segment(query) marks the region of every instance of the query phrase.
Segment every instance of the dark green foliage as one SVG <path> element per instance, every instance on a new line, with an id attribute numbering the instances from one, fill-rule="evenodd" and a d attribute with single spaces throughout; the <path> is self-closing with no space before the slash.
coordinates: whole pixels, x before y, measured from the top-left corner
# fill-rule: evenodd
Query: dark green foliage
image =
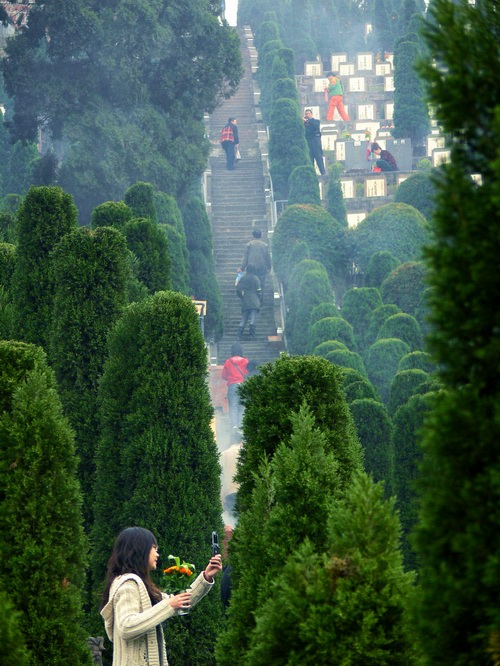
<path id="1" fill-rule="evenodd" d="M 418 59 L 423 55 L 422 50 L 417 42 L 409 41 L 408 37 L 404 37 L 396 41 L 394 49 L 394 128 L 391 132 L 395 138 L 410 138 L 414 144 L 422 144 L 429 130 L 429 114 L 424 93 L 424 85 L 415 68 Z"/>
<path id="2" fill-rule="evenodd" d="M 366 376 L 366 371 L 361 357 L 358 353 L 347 350 L 336 349 L 331 351 L 326 354 L 325 358 L 333 364 L 343 368 L 351 368 Z"/>
<path id="3" fill-rule="evenodd" d="M 345 397 L 348 404 L 352 403 L 354 400 L 371 399 L 380 402 L 376 391 L 372 384 L 367 379 L 363 380 L 353 381 L 347 384 L 344 388 Z"/>
<path id="4" fill-rule="evenodd" d="M 172 263 L 168 253 L 168 242 L 165 230 L 148 218 L 140 218 L 129 221 L 124 229 L 128 246 L 138 260 L 137 278 L 147 287 L 150 294 L 170 287 Z"/>
<path id="5" fill-rule="evenodd" d="M 331 351 L 338 350 L 348 350 L 347 346 L 343 343 L 337 340 L 329 340 L 324 342 L 323 342 L 316 346 L 313 351 L 313 355 L 321 356 L 321 357 L 325 358 L 327 354 Z"/>
<path id="6" fill-rule="evenodd" d="M 298 291 L 297 296 L 294 300 L 294 313 L 289 326 L 287 321 L 286 332 L 291 352 L 295 354 L 305 354 L 308 348 L 310 330 L 310 317 L 312 309 L 319 304 L 327 302 L 333 303 L 333 292 L 327 275 L 325 271 L 314 270 L 305 272 L 301 280 Z"/>
<path id="7" fill-rule="evenodd" d="M 18 194 L 10 193 L 3 198 L 1 202 L 1 210 L 4 210 L 13 214 L 16 214 L 22 201 L 23 197 Z"/>
<path id="8" fill-rule="evenodd" d="M 25 646 L 25 642 L 21 630 L 21 617 L 9 600 L 5 592 L 0 590 L 0 641 L 3 653 L 2 658 L 2 664 L 5 666 L 29 666 L 29 654 Z"/>
<path id="9" fill-rule="evenodd" d="M 317 321 L 326 317 L 331 317 L 340 316 L 339 310 L 336 305 L 332 302 L 323 302 L 318 305 L 313 307 L 310 314 L 309 321 L 309 325 L 313 324 Z"/>
<path id="10" fill-rule="evenodd" d="M 318 180 L 314 167 L 310 165 L 299 166 L 294 169 L 290 175 L 288 184 L 289 188 L 288 205 L 301 204 L 308 204 L 320 206 L 321 203 Z"/>
<path id="11" fill-rule="evenodd" d="M 333 451 L 338 462 L 342 488 L 349 483 L 353 471 L 361 465 L 359 445 L 353 434 L 353 427 L 342 392 L 340 371 L 324 359 L 317 357 L 298 356 L 294 357 L 283 356 L 272 364 L 263 365 L 260 374 L 245 382 L 239 391 L 246 409 L 244 419 L 245 446 L 240 455 L 237 478 L 241 484 L 237 500 L 239 512 L 245 510 L 249 505 L 254 479 L 253 475 L 264 455 L 272 457 L 281 441 L 285 441 L 291 433 L 290 413 L 299 409 L 304 400 L 309 405 L 316 420 L 316 425 L 327 437 L 327 451 Z"/>
<path id="12" fill-rule="evenodd" d="M 423 215 L 410 205 L 399 203 L 392 203 L 379 207 L 372 212 L 349 233 L 352 245 L 353 259 L 360 270 L 366 272 L 372 255 L 381 251 L 388 251 L 397 259 L 402 262 L 419 260 L 422 255 L 422 247 L 429 239 L 428 225 Z"/>
<path id="13" fill-rule="evenodd" d="M 285 323 L 287 335 L 293 336 L 293 332 L 297 315 L 297 310 L 298 304 L 301 298 L 301 283 L 302 279 L 307 272 L 314 271 L 317 275 L 318 271 L 323 277 L 321 281 L 323 288 L 328 282 L 328 275 L 324 266 L 320 262 L 309 259 L 304 259 L 298 263 L 291 269 L 290 278 L 286 290 L 286 319 Z M 299 245 L 304 248 L 304 242 Z M 306 325 L 302 321 L 300 325 Z M 306 323 L 309 324 L 309 318 Z M 330 288 L 329 294 L 332 292 Z M 330 294 L 327 298 L 331 298 Z"/>
<path id="14" fill-rule="evenodd" d="M 418 210 L 425 216 L 427 220 L 430 220 L 434 210 L 435 182 L 434 184 L 433 175 L 430 171 L 426 172 L 420 171 L 413 174 L 402 182 L 398 187 L 393 200 L 397 203 L 405 203 L 414 207 Z"/>
<path id="15" fill-rule="evenodd" d="M 189 254 L 187 250 L 186 239 L 184 233 L 180 233 L 176 228 L 168 224 L 159 224 L 158 227 L 164 233 L 167 240 L 167 248 L 170 266 L 170 274 L 171 288 L 176 291 L 190 295 L 192 290 L 189 285 Z"/>
<path id="16" fill-rule="evenodd" d="M 54 298 L 49 357 L 57 379 L 63 406 L 76 435 L 76 448 L 79 458 L 78 472 L 84 500 L 84 517 L 88 528 L 92 520 L 93 489 L 95 466 L 95 448 L 98 437 L 97 404 L 97 388 L 107 354 L 107 339 L 109 331 L 122 313 L 126 299 L 126 283 L 129 271 L 128 256 L 125 238 L 118 230 L 107 227 L 100 227 L 93 231 L 82 227 L 66 235 L 54 250 L 53 263 Z"/>
<path id="17" fill-rule="evenodd" d="M 367 346 L 373 344 L 377 339 L 380 328 L 386 320 L 387 318 L 402 311 L 395 305 L 389 304 L 387 305 L 383 305 L 377 308 L 372 312 L 365 340 Z"/>
<path id="18" fill-rule="evenodd" d="M 277 22 L 273 21 L 264 21 L 259 25 L 257 43 L 259 47 L 263 45 L 267 42 L 273 40 L 280 40 L 279 30 Z"/>
<path id="19" fill-rule="evenodd" d="M 266 666 L 271 663 L 281 666 L 293 663 L 340 666 L 346 664 L 376 664 L 380 666 L 403 664 L 410 666 L 414 663 L 412 646 L 408 639 L 404 610 L 411 591 L 413 575 L 404 572 L 398 545 L 400 526 L 392 501 L 383 500 L 383 488 L 363 474 L 359 476 L 348 490 L 346 500 L 333 506 L 331 538 L 327 552 L 322 554 L 308 541 L 301 543 L 285 562 L 266 602 L 258 611 L 256 618 L 257 625 L 247 663 L 251 666 Z"/>
<path id="20" fill-rule="evenodd" d="M 420 349 L 422 345 L 421 335 L 419 325 L 415 318 L 410 315 L 403 313 L 398 313 L 387 318 L 381 326 L 376 339 L 391 338 L 397 338 L 404 341 L 409 347 L 412 352 Z"/>
<path id="21" fill-rule="evenodd" d="M 13 145 L 9 147 L 7 158 L 7 163 L 3 170 L 3 179 L 2 188 L 4 195 L 8 194 L 22 196 L 25 194 L 33 183 L 33 170 L 34 164 L 39 157 L 39 153 L 35 144 L 30 142 L 24 143 L 20 141 L 16 141 Z"/>
<path id="22" fill-rule="evenodd" d="M 414 394 L 421 393 L 420 386 L 425 383 L 426 385 L 430 378 L 428 373 L 418 369 L 408 369 L 397 372 L 391 384 L 388 406 L 389 413 L 393 416 L 398 408 L 406 403 Z"/>
<path id="23" fill-rule="evenodd" d="M 288 98 L 298 103 L 299 102 L 296 84 L 294 80 L 289 78 L 279 78 L 274 81 L 272 88 L 272 97 L 273 101 L 279 99 L 284 98 Z M 283 67 L 285 67 L 284 62 L 281 60 L 279 61 L 283 63 Z M 276 56 L 275 59 L 276 62 Z"/>
<path id="24" fill-rule="evenodd" d="M 288 199 L 288 181 L 291 174 L 297 166 L 311 165 L 303 129 L 303 123 L 298 104 L 290 99 L 284 98 L 275 100 L 270 117 L 270 134 L 269 149 L 270 167 L 274 191 L 276 199 Z"/>
<path id="25" fill-rule="evenodd" d="M 283 38 L 287 47 L 293 49 L 295 56 L 295 63 L 296 73 L 301 74 L 304 72 L 304 62 L 312 60 L 316 60 L 317 53 L 317 49 L 312 37 L 312 17 L 311 4 L 302 0 L 292 0 L 284 5 L 283 22 L 287 29 L 283 31 Z"/>
<path id="26" fill-rule="evenodd" d="M 154 188 L 151 183 L 137 182 L 126 190 L 124 197 L 124 202 L 132 211 L 134 217 L 149 218 L 152 222 L 157 222 L 157 215 L 154 198 Z"/>
<path id="27" fill-rule="evenodd" d="M 13 300 L 15 305 L 17 321 L 16 326 L 19 337 L 26 341 L 47 346 L 52 322 L 53 290 L 51 271 L 52 262 L 51 255 L 52 251 L 62 237 L 77 226 L 77 211 L 71 196 L 58 187 L 45 187 L 31 187 L 18 212 L 16 265 L 13 278 Z"/>
<path id="28" fill-rule="evenodd" d="M 284 47 L 278 49 L 276 53 L 275 57 L 283 61 L 284 62 L 287 74 L 287 78 L 295 80 L 295 55 L 293 49 Z"/>
<path id="29" fill-rule="evenodd" d="M 6 243 L 10 243 L 15 244 L 16 240 L 15 231 L 15 216 L 12 212 L 5 210 L 0 210 L 0 242 Z"/>
<path id="30" fill-rule="evenodd" d="M 327 210 L 344 228 L 348 228 L 347 215 L 347 210 L 343 196 L 340 180 L 340 176 L 343 170 L 341 165 L 337 162 L 335 162 L 330 169 L 327 194 Z"/>
<path id="31" fill-rule="evenodd" d="M 179 554 L 195 564 L 199 572 L 209 559 L 211 529 L 222 530 L 218 454 L 211 428 L 212 409 L 206 380 L 207 354 L 195 307 L 187 297 L 174 292 L 160 292 L 140 303 L 130 306 L 111 332 L 109 339 L 109 355 L 100 385 L 102 434 L 97 447 L 93 571 L 96 590 L 101 587 L 114 537 L 124 525 L 146 525 L 157 537 L 165 564 L 168 553 Z M 182 621 L 170 620 L 168 628 L 170 657 L 173 663 L 213 664 L 213 644 L 220 628 L 221 606 L 216 589 L 189 618 L 189 633 Z"/>
<path id="32" fill-rule="evenodd" d="M 364 357 L 365 366 L 370 380 L 377 389 L 383 401 L 386 403 L 389 397 L 389 391 L 394 375 L 396 374 L 399 362 L 402 357 L 410 352 L 409 346 L 400 339 L 391 338 L 389 339 L 379 339 L 366 350 Z"/>
<path id="33" fill-rule="evenodd" d="M 299 264 L 302 260 L 310 259 L 310 254 L 308 244 L 304 241 L 298 241 L 294 246 L 290 255 L 290 264 L 292 268 Z"/>
<path id="34" fill-rule="evenodd" d="M 222 338 L 224 327 L 220 288 L 216 277 L 213 251 L 212 230 L 205 206 L 199 197 L 192 197 L 186 202 L 182 212 L 186 230 L 187 245 L 189 252 L 189 274 L 191 290 L 196 299 L 207 300 L 207 311 L 204 323 L 205 336 L 208 340 L 212 338 L 217 341 Z"/>
<path id="35" fill-rule="evenodd" d="M 379 289 L 384 281 L 388 276 L 401 262 L 388 251 L 381 251 L 373 254 L 370 259 L 368 265 L 365 275 L 365 285 L 368 287 L 373 287 Z"/>
<path id="36" fill-rule="evenodd" d="M 92 211 L 91 222 L 92 229 L 99 227 L 113 227 L 124 233 L 126 224 L 134 217 L 132 209 L 128 205 L 123 202 L 108 201 L 101 204 Z"/>
<path id="37" fill-rule="evenodd" d="M 422 294 L 426 286 L 426 282 L 427 268 L 423 262 L 407 262 L 395 268 L 389 276 L 384 281 L 380 289 L 384 303 L 391 303 L 396 305 L 404 312 L 414 315 L 421 304 Z"/>
<path id="38" fill-rule="evenodd" d="M 154 203 L 158 222 L 161 224 L 168 224 L 172 226 L 181 234 L 185 233 L 183 218 L 179 207 L 174 197 L 163 192 L 154 192 Z"/>
<path id="39" fill-rule="evenodd" d="M 31 184 L 38 186 L 43 185 L 49 186 L 57 182 L 58 168 L 58 158 L 50 151 L 33 160 L 31 166 Z"/>
<path id="40" fill-rule="evenodd" d="M 437 367 L 435 362 L 432 358 L 430 354 L 422 351 L 414 351 L 401 358 L 398 368 L 398 372 L 411 369 L 417 369 L 422 370 L 427 373 L 432 373 L 436 371 Z"/>
<path id="41" fill-rule="evenodd" d="M 378 400 L 375 387 L 361 374 L 357 371 L 351 368 L 342 368 L 342 387 L 344 392 L 348 393 L 351 385 L 360 382 L 367 385 L 366 391 L 370 393 L 370 395 L 358 397 L 369 397 Z M 365 387 L 360 390 L 365 390 Z"/>
<path id="42" fill-rule="evenodd" d="M 12 280 L 13 273 L 15 268 L 16 246 L 8 243 L 0 242 L 0 286 L 4 286 L 5 288 L 10 289 Z"/>
<path id="43" fill-rule="evenodd" d="M 15 312 L 12 300 L 12 294 L 11 285 L 12 277 L 15 266 L 15 259 L 16 249 L 14 245 L 0 242 L 0 339 L 8 340 L 15 338 Z"/>
<path id="44" fill-rule="evenodd" d="M 287 208 L 278 221 L 273 234 L 273 267 L 278 276 L 286 285 L 290 277 L 290 273 L 293 268 L 290 264 L 290 258 L 296 243 L 307 242 L 311 259 L 321 262 L 334 282 L 334 291 L 344 285 L 347 272 L 347 260 L 344 239 L 345 233 L 341 225 L 337 222 L 320 206 L 304 205 L 295 205 Z"/>
<path id="45" fill-rule="evenodd" d="M 377 308 L 383 305 L 382 299 L 379 290 L 375 288 L 364 287 L 366 288 L 354 288 L 349 290 L 344 294 L 341 312 L 341 316 L 345 319 L 352 325 L 357 345 L 360 349 L 364 349 L 365 345 L 365 339 L 372 313 Z"/>
<path id="46" fill-rule="evenodd" d="M 472 5 L 435 0 L 432 20 L 426 23 L 425 37 L 437 66 L 422 68 L 429 83 L 429 95 L 441 128 L 450 136 L 451 158 L 437 185 L 436 210 L 433 216 L 436 240 L 427 253 L 431 287 L 431 322 L 430 349 L 440 368 L 440 378 L 447 389 L 439 394 L 427 423 L 423 442 L 424 460 L 421 476 L 420 520 L 416 535 L 422 587 L 416 605 L 418 634 L 427 663 L 445 662 L 460 666 L 475 666 L 493 661 L 493 650 L 498 662 L 498 642 L 500 583 L 500 536 L 499 525 L 500 487 L 500 441 L 498 360 L 500 356 L 498 293 L 500 276 L 497 268 L 500 249 L 500 238 L 498 233 L 500 165 L 498 158 L 500 127 L 498 88 L 499 55 L 497 49 L 500 21 L 497 3 L 489 0 Z M 474 184 L 470 174 L 481 174 L 482 185 Z M 468 100 L 468 113 L 463 114 L 463 100 Z"/>
<path id="47" fill-rule="evenodd" d="M 352 326 L 345 320 L 341 317 L 327 317 L 316 322 L 310 327 L 309 343 L 309 349 L 312 350 L 323 342 L 330 340 L 338 340 L 343 343 L 352 351 L 356 351 L 356 345 Z"/>
<path id="48" fill-rule="evenodd" d="M 392 495 L 394 467 L 394 452 L 392 448 L 392 422 L 384 405 L 375 399 L 367 398 L 351 400 L 349 406 L 364 453 L 364 463 L 365 471 L 372 476 L 375 481 L 385 481 L 386 496 Z"/>
<path id="49" fill-rule="evenodd" d="M 91 661 L 82 624 L 80 591 L 85 571 L 86 544 L 81 523 L 81 497 L 76 475 L 76 459 L 70 427 L 63 415 L 53 373 L 47 366 L 45 355 L 41 349 L 23 342 L 0 342 L 0 453 L 2 474 L 0 481 L 0 578 L 2 590 L 20 616 L 19 627 L 31 656 L 28 664 L 35 666 L 78 664 L 89 665 Z"/>

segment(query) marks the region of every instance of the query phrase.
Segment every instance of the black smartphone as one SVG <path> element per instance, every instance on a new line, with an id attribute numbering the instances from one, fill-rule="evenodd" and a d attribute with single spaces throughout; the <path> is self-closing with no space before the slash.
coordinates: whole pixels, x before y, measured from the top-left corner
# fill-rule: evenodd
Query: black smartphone
<path id="1" fill-rule="evenodd" d="M 212 552 L 212 556 L 216 555 L 220 552 L 219 545 L 219 541 L 218 534 L 216 531 L 212 531 L 212 542 L 211 546 Z"/>

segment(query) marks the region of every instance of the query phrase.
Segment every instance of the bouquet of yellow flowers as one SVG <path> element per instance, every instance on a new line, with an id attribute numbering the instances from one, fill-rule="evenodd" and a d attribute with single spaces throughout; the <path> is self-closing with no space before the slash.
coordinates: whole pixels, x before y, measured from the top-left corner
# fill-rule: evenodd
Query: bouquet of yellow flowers
<path id="1" fill-rule="evenodd" d="M 190 585 L 196 577 L 195 568 L 194 564 L 188 563 L 184 561 L 181 563 L 180 558 L 169 554 L 168 559 L 174 561 L 173 565 L 163 570 L 163 575 L 164 591 L 168 594 L 176 594 L 185 591 Z"/>

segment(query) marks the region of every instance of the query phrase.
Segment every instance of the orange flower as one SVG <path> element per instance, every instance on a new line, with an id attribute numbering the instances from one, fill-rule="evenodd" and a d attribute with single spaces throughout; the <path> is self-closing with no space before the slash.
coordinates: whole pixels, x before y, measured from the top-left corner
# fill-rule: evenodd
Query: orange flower
<path id="1" fill-rule="evenodd" d="M 163 573 L 168 575 L 176 571 L 179 571 L 179 567 L 175 566 L 172 566 L 164 570 Z"/>
<path id="2" fill-rule="evenodd" d="M 178 572 L 184 575 L 191 576 L 193 572 L 189 569 L 185 567 L 181 567 Z"/>

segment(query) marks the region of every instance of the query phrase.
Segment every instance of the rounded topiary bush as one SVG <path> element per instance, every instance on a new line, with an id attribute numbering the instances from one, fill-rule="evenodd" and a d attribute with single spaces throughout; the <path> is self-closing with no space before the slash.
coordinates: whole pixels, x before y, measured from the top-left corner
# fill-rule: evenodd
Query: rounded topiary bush
<path id="1" fill-rule="evenodd" d="M 328 317 L 318 321 L 310 328 L 309 343 L 309 350 L 313 349 L 323 342 L 331 340 L 338 340 L 342 342 L 352 351 L 356 351 L 356 346 L 352 326 L 345 320 L 340 317 Z"/>
<path id="2" fill-rule="evenodd" d="M 345 232 L 338 222 L 320 206 L 297 204 L 287 208 L 278 221 L 274 231 L 272 244 L 273 254 L 273 268 L 279 279 L 287 286 L 293 267 L 290 263 L 290 258 L 297 243 L 306 242 L 309 249 L 310 259 L 320 261 L 334 281 L 334 289 L 336 280 L 345 280 L 348 266 L 345 245 Z"/>
<path id="3" fill-rule="evenodd" d="M 156 209 L 154 201 L 154 188 L 151 183 L 137 182 L 127 189 L 124 196 L 124 201 L 132 210 L 134 218 L 148 218 L 157 223 L 157 218 Z"/>
<path id="4" fill-rule="evenodd" d="M 354 381 L 350 383 L 345 387 L 344 391 L 347 403 L 350 403 L 355 400 L 364 399 L 371 399 L 379 401 L 378 395 L 375 389 L 368 379 L 361 381 Z"/>
<path id="5" fill-rule="evenodd" d="M 379 291 L 375 288 L 354 288 L 349 290 L 344 294 L 341 315 L 344 318 L 352 325 L 357 344 L 360 348 L 364 348 L 364 340 L 373 311 L 383 305 L 382 299 Z"/>
<path id="6" fill-rule="evenodd" d="M 281 78 L 274 80 L 272 87 L 272 97 L 274 101 L 281 98 L 287 98 L 291 99 L 297 103 L 299 102 L 296 83 L 293 79 L 287 78 Z"/>
<path id="7" fill-rule="evenodd" d="M 407 178 L 399 185 L 395 192 L 394 201 L 397 203 L 404 203 L 412 206 L 421 212 L 428 220 L 431 218 L 435 205 L 434 199 L 436 191 L 432 173 L 428 171 L 418 171 Z"/>
<path id="8" fill-rule="evenodd" d="M 350 402 L 349 407 L 355 423 L 359 439 L 364 451 L 364 464 L 366 472 L 372 475 L 375 481 L 383 481 L 386 485 L 386 495 L 391 495 L 393 483 L 393 470 L 392 429 L 392 422 L 384 405 L 376 400 L 369 398 L 362 398 Z"/>
<path id="9" fill-rule="evenodd" d="M 423 262 L 407 262 L 395 268 L 384 281 L 380 289 L 384 303 L 396 304 L 403 311 L 414 316 L 421 304 L 422 299 L 422 295 L 427 286 L 425 280 L 427 269 Z"/>
<path id="10" fill-rule="evenodd" d="M 332 351 L 339 350 L 344 350 L 348 351 L 347 346 L 343 343 L 337 340 L 328 340 L 321 343 L 315 347 L 312 353 L 313 355 L 322 356 L 324 359 L 328 353 Z"/>
<path id="11" fill-rule="evenodd" d="M 422 344 L 420 328 L 415 318 L 410 315 L 403 313 L 399 313 L 391 316 L 383 323 L 379 330 L 377 339 L 390 338 L 397 338 L 406 342 L 412 351 L 419 350 Z"/>
<path id="12" fill-rule="evenodd" d="M 289 188 L 288 205 L 301 204 L 321 205 L 321 201 L 318 180 L 314 167 L 311 165 L 303 165 L 295 168 L 289 178 Z"/>
<path id="13" fill-rule="evenodd" d="M 352 259 L 360 271 L 366 272 L 373 254 L 383 251 L 388 251 L 397 259 L 402 262 L 419 260 L 422 255 L 422 248 L 429 239 L 430 235 L 428 224 L 424 216 L 414 208 L 406 204 L 391 203 L 380 207 L 373 211 L 350 232 L 350 236 L 352 251 Z"/>
<path id="14" fill-rule="evenodd" d="M 398 372 L 401 372 L 405 370 L 416 369 L 422 370 L 427 373 L 433 373 L 437 367 L 431 355 L 422 351 L 414 351 L 401 358 L 398 367 Z"/>
<path id="15" fill-rule="evenodd" d="M 378 333 L 382 325 L 386 320 L 388 318 L 393 315 L 401 312 L 401 310 L 396 306 L 392 304 L 383 305 L 375 309 L 371 314 L 371 315 L 367 331 L 365 337 L 365 346 L 369 346 L 377 340 Z"/>
<path id="16" fill-rule="evenodd" d="M 395 375 L 401 358 L 405 355 L 409 353 L 410 349 L 406 343 L 399 339 L 392 338 L 390 339 L 380 339 L 367 349 L 364 355 L 364 363 L 370 380 L 376 387 L 383 401 L 388 402 L 390 386 Z"/>
<path id="17" fill-rule="evenodd" d="M 405 404 L 412 396 L 420 392 L 419 387 L 430 380 L 428 373 L 417 369 L 412 369 L 399 372 L 395 375 L 391 384 L 388 405 L 388 410 L 391 415 L 394 415 L 396 411 L 400 406 Z"/>
<path id="18" fill-rule="evenodd" d="M 10 287 L 13 273 L 15 268 L 16 248 L 14 244 L 0 242 L 0 286 L 4 286 L 8 290 Z"/>
<path id="19" fill-rule="evenodd" d="M 169 255 L 167 235 L 163 229 L 149 218 L 136 218 L 127 223 L 125 231 L 128 246 L 138 260 L 137 277 L 147 288 L 150 294 L 170 288 L 171 272 L 172 263 Z"/>
<path id="20" fill-rule="evenodd" d="M 366 376 L 366 372 L 362 358 L 358 353 L 347 350 L 332 350 L 326 354 L 325 358 L 335 365 L 346 368 L 351 368 Z"/>
<path id="21" fill-rule="evenodd" d="M 328 275 L 324 266 L 321 262 L 309 259 L 304 259 L 293 267 L 290 274 L 290 279 L 286 287 L 286 322 L 285 320 L 286 335 L 293 336 L 293 331 L 295 323 L 297 319 L 297 310 L 299 301 L 301 297 L 301 282 L 305 274 L 310 271 L 320 272 L 328 282 Z M 331 299 L 328 295 L 327 300 Z"/>
<path id="22" fill-rule="evenodd" d="M 296 167 L 310 164 L 310 160 L 303 128 L 303 122 L 297 102 L 287 98 L 282 98 L 274 101 L 270 117 L 270 130 L 269 151 L 270 167 L 276 199 L 288 199 L 288 181 L 291 174 Z"/>
<path id="23" fill-rule="evenodd" d="M 91 220 L 91 228 L 94 229 L 105 226 L 112 227 L 124 232 L 126 224 L 133 218 L 133 211 L 128 205 L 123 202 L 109 201 L 99 205 L 92 211 Z"/>
<path id="24" fill-rule="evenodd" d="M 0 242 L 10 243 L 14 244 L 16 236 L 15 231 L 15 216 L 12 212 L 3 210 L 0 209 Z"/>
<path id="25" fill-rule="evenodd" d="M 372 255 L 369 261 L 367 270 L 365 274 L 365 286 L 379 289 L 384 281 L 388 276 L 401 262 L 388 251 L 380 251 Z"/>
<path id="26" fill-rule="evenodd" d="M 305 273 L 301 281 L 295 306 L 295 316 L 293 320 L 293 328 L 287 327 L 287 335 L 292 353 L 299 354 L 305 353 L 308 347 L 309 333 L 309 323 L 311 311 L 315 306 L 328 300 L 333 301 L 333 292 L 328 277 L 324 271 L 314 270 Z"/>
<path id="27" fill-rule="evenodd" d="M 311 311 L 309 319 L 309 325 L 311 325 L 323 318 L 340 316 L 339 311 L 336 306 L 333 302 L 323 302 L 318 305 L 314 306 Z"/>

